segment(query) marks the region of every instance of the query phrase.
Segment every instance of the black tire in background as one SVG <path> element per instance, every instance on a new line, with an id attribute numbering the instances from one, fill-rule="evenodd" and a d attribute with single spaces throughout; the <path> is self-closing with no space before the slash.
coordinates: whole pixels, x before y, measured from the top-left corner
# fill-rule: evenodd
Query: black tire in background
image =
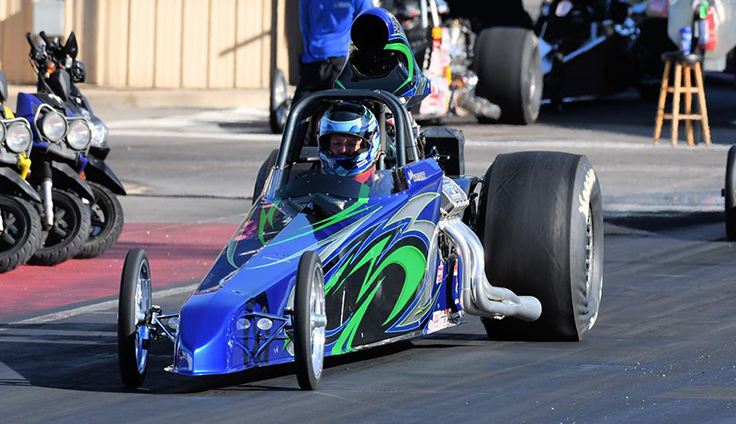
<path id="1" fill-rule="evenodd" d="M 118 351 L 119 369 L 122 381 L 126 387 L 135 388 L 142 386 L 146 374 L 148 362 L 150 337 L 150 333 L 146 325 L 152 304 L 150 280 L 151 278 L 149 261 L 146 252 L 142 249 L 131 249 L 125 259 L 120 287 L 118 310 Z M 143 317 L 145 322 L 140 322 Z"/>
<path id="2" fill-rule="evenodd" d="M 254 204 L 260 195 L 271 170 L 276 164 L 278 156 L 278 149 L 274 149 L 267 158 L 264 162 L 259 169 L 255 183 L 253 195 L 252 199 Z"/>
<path id="3" fill-rule="evenodd" d="M 89 209 L 91 221 L 90 231 L 88 240 L 84 244 L 82 250 L 74 258 L 93 258 L 102 254 L 106 251 L 116 242 L 123 230 L 124 218 L 123 210 L 122 206 L 114 193 L 105 187 L 97 183 L 89 182 L 88 183 L 95 197 L 95 202 L 89 205 Z"/>
<path id="4" fill-rule="evenodd" d="M 50 229 L 41 231 L 41 244 L 28 262 L 29 264 L 50 266 L 63 262 L 79 253 L 89 236 L 91 222 L 90 221 L 89 207 L 80 199 L 73 194 L 54 188 L 52 194 L 54 217 L 54 226 Z"/>
<path id="5" fill-rule="evenodd" d="M 724 195 L 725 199 L 725 217 L 726 233 L 728 240 L 736 240 L 736 144 L 729 149 L 727 159 Z"/>
<path id="6" fill-rule="evenodd" d="M 525 125 L 534 123 L 537 119 L 541 104 L 543 79 L 540 53 L 537 38 L 531 30 L 514 27 L 495 27 L 486 29 L 481 32 L 476 44 L 474 64 L 478 79 L 476 94 L 487 99 L 501 108 L 500 122 Z M 479 118 L 480 123 L 486 119 Z"/>
<path id="7" fill-rule="evenodd" d="M 0 214 L 2 218 L 3 230 L 0 234 L 0 273 L 9 271 L 27 262 L 40 244 L 41 224 L 40 217 L 34 206 L 22 199 L 11 196 L 0 196 Z"/>
<path id="8" fill-rule="evenodd" d="M 293 326 L 295 367 L 298 382 L 301 389 L 306 390 L 316 390 L 319 385 L 323 369 L 326 319 L 325 310 L 324 276 L 318 254 L 313 251 L 307 251 L 301 256 L 298 267 L 294 300 Z M 322 321 L 318 322 L 314 317 L 322 317 Z"/>
<path id="9" fill-rule="evenodd" d="M 291 102 L 287 89 L 287 84 L 286 79 L 283 73 L 280 69 L 275 69 L 272 73 L 270 83 L 269 125 L 273 134 L 279 134 L 283 132 L 290 108 Z"/>
<path id="10" fill-rule="evenodd" d="M 533 295 L 542 303 L 542 315 L 536 322 L 527 322 L 508 318 L 501 320 L 482 318 L 489 337 L 493 339 L 518 340 L 559 340 L 578 341 L 591 329 L 597 319 L 602 289 L 603 243 L 603 224 L 601 190 L 593 168 L 584 156 L 552 152 L 523 152 L 498 156 L 486 174 L 481 192 L 478 233 L 485 250 L 485 268 L 491 284 L 509 288 L 519 295 Z"/>

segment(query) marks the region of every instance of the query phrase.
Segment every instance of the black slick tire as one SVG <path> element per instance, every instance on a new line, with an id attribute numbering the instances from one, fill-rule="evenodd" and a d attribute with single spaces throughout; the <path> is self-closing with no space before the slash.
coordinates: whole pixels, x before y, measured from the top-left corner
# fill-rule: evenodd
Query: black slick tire
<path id="1" fill-rule="evenodd" d="M 105 187 L 97 183 L 91 182 L 87 182 L 95 195 L 95 202 L 89 205 L 91 223 L 89 237 L 84 244 L 82 249 L 74 258 L 93 258 L 99 256 L 109 249 L 117 240 L 122 232 L 124 223 L 124 217 L 122 205 L 115 194 Z"/>
<path id="2" fill-rule="evenodd" d="M 513 27 L 494 27 L 483 30 L 478 37 L 475 53 L 475 70 L 478 76 L 476 94 L 487 99 L 501 108 L 500 122 L 510 124 L 525 125 L 534 123 L 538 116 L 541 103 L 543 83 L 541 60 L 537 38 L 531 30 Z M 487 119 L 479 118 L 480 123 Z"/>
<path id="3" fill-rule="evenodd" d="M 118 310 L 118 351 L 119 369 L 122 381 L 125 386 L 131 388 L 140 387 L 144 381 L 148 364 L 150 334 L 146 326 L 149 316 L 151 304 L 150 267 L 146 252 L 142 249 L 134 249 L 129 251 L 125 259 L 120 287 Z M 145 316 L 145 322 L 140 321 Z"/>
<path id="4" fill-rule="evenodd" d="M 252 198 L 254 203 L 262 193 L 264 187 L 267 179 L 271 170 L 276 164 L 278 157 L 278 150 L 274 149 L 269 155 L 259 169 L 256 179 Z"/>
<path id="5" fill-rule="evenodd" d="M 293 323 L 295 367 L 298 383 L 302 390 L 316 390 L 319 386 L 323 368 L 325 335 L 324 328 L 326 324 L 324 288 L 324 277 L 319 257 L 316 252 L 310 251 L 304 253 L 300 259 L 297 275 L 294 300 Z M 322 316 L 323 322 L 319 322 L 318 316 Z"/>
<path id="6" fill-rule="evenodd" d="M 63 262 L 79 253 L 88 238 L 91 224 L 89 211 L 89 207 L 76 196 L 62 190 L 52 189 L 52 195 L 54 215 L 54 226 L 48 230 L 44 229 L 41 235 L 41 242 L 39 247 L 28 262 L 29 264 L 50 266 Z"/>
<path id="7" fill-rule="evenodd" d="M 727 239 L 732 241 L 736 239 L 736 144 L 729 149 L 727 159 L 725 179 L 724 199 L 725 203 L 725 222 Z"/>
<path id="8" fill-rule="evenodd" d="M 498 156 L 486 174 L 481 192 L 478 233 L 485 250 L 485 269 L 491 284 L 509 288 L 519 295 L 533 295 L 542 303 L 542 315 L 536 322 L 527 322 L 508 318 L 501 320 L 481 318 L 490 338 L 506 340 L 534 340 L 579 341 L 596 324 L 602 292 L 603 241 L 602 203 L 600 186 L 593 168 L 584 156 L 550 152 L 522 152 Z"/>
<path id="9" fill-rule="evenodd" d="M 38 213 L 32 205 L 25 200 L 12 196 L 0 196 L 0 212 L 4 229 L 0 233 L 0 273 L 7 272 L 27 262 L 39 246 L 41 235 L 41 221 Z"/>

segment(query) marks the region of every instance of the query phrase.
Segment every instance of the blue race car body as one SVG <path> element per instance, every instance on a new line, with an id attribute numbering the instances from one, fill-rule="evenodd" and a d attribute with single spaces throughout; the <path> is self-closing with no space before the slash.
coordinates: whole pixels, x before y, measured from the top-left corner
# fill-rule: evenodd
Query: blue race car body
<path id="1" fill-rule="evenodd" d="M 216 374 L 238 371 L 246 368 L 293 361 L 293 351 L 287 331 L 287 314 L 295 285 L 296 266 L 303 252 L 310 250 L 318 252 L 324 268 L 327 314 L 325 355 L 343 354 L 398 338 L 425 334 L 459 323 L 458 275 L 445 270 L 463 268 L 437 255 L 437 224 L 440 218 L 441 191 L 443 172 L 432 158 L 404 167 L 408 189 L 384 196 L 371 197 L 367 186 L 354 198 L 318 194 L 295 201 L 263 197 L 254 205 L 247 218 L 221 253 L 214 266 L 182 309 L 173 371 L 185 374 Z M 257 321 L 264 317 L 271 319 L 274 325 L 265 331 L 258 328 Z M 341 203 L 339 212 L 333 214 L 329 208 Z M 324 187 L 318 176 L 313 183 Z"/>

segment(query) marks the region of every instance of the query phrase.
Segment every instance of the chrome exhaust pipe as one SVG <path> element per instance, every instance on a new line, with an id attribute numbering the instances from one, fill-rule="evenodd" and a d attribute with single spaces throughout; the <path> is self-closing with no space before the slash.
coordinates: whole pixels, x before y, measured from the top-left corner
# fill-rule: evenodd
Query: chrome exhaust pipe
<path id="1" fill-rule="evenodd" d="M 42 192 L 43 196 L 44 216 L 46 226 L 49 228 L 53 227 L 54 223 L 54 216 L 52 194 L 52 179 L 44 179 L 41 184 Z"/>
<path id="2" fill-rule="evenodd" d="M 542 306 L 538 299 L 532 296 L 518 296 L 512 291 L 508 289 L 491 285 L 486 276 L 483 262 L 484 254 L 483 246 L 476 234 L 458 218 L 454 218 L 440 223 L 440 227 L 456 244 L 460 257 L 466 265 L 464 268 L 470 272 L 462 272 L 462 289 L 461 300 L 463 309 L 469 314 L 498 319 L 510 316 L 529 322 L 537 320 L 541 316 Z"/>

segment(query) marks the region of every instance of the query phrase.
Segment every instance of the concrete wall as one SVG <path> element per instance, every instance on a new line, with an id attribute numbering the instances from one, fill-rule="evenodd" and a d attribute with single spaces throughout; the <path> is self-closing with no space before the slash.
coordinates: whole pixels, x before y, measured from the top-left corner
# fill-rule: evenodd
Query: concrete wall
<path id="1" fill-rule="evenodd" d="M 297 73 L 296 63 L 301 41 L 298 23 L 298 0 L 64 0 L 64 36 L 74 29 L 80 46 L 78 59 L 86 62 L 89 83 L 107 87 L 160 88 L 268 88 L 271 66 L 278 66 L 288 75 Z M 29 48 L 24 35 L 33 29 L 33 3 L 41 0 L 0 0 L 0 65 L 7 73 L 11 83 L 34 83 L 35 77 L 28 61 Z"/>

